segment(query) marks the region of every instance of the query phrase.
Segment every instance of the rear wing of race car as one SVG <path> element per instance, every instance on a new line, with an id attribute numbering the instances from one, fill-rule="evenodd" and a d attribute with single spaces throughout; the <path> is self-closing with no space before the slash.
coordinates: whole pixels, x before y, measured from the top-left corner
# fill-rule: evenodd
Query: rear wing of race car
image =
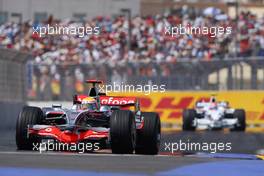
<path id="1" fill-rule="evenodd" d="M 90 79 L 91 80 L 86 80 L 86 83 L 89 83 L 93 85 L 94 88 L 95 86 L 95 85 L 99 84 L 103 84 L 103 81 L 102 80 Z"/>
<path id="2" fill-rule="evenodd" d="M 103 84 L 103 81 L 101 80 L 89 79 L 91 80 L 86 80 L 86 83 L 101 84 Z"/>
<path id="3" fill-rule="evenodd" d="M 120 97 L 104 96 L 100 96 L 100 104 L 102 105 L 113 106 L 126 107 L 130 107 L 134 106 L 135 110 L 135 111 L 139 111 L 140 109 L 139 102 L 138 98 L 132 97 Z"/>
<path id="4" fill-rule="evenodd" d="M 88 97 L 92 97 L 96 99 L 100 105 L 112 106 L 121 107 L 130 107 L 134 106 L 136 111 L 139 110 L 140 110 L 139 102 L 138 98 L 132 97 L 118 97 L 106 96 L 106 94 L 102 92 L 99 92 L 96 86 L 98 84 L 103 84 L 103 81 L 94 79 L 89 79 L 91 80 L 86 80 L 86 83 L 91 83 L 92 85 L 92 86 L 89 91 L 88 96 L 84 95 L 75 95 L 73 98 L 73 104 L 80 104 L 84 98 Z"/>
<path id="5" fill-rule="evenodd" d="M 98 84 L 103 84 L 103 81 L 101 80 L 92 79 L 84 81 L 89 84 L 92 84 L 92 86 L 89 90 L 88 95 L 74 95 L 73 98 L 73 104 L 81 104 L 82 100 L 87 97 L 92 97 L 96 99 L 98 99 L 99 96 L 105 96 L 106 94 L 102 92 L 99 92 L 96 86 Z"/>
<path id="6" fill-rule="evenodd" d="M 92 80 L 86 80 L 86 83 L 91 84 L 92 84 L 92 86 L 89 91 L 88 95 L 92 97 L 103 96 L 107 95 L 105 94 L 107 93 L 101 92 L 100 93 L 96 87 L 96 85 L 101 84 L 103 84 L 103 81 L 101 80 L 96 80 L 90 79 Z"/>

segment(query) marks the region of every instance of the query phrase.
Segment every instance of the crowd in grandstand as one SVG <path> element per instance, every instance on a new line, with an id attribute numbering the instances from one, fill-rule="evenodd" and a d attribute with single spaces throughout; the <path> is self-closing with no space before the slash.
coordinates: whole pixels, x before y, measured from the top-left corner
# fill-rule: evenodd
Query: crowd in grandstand
<path id="1" fill-rule="evenodd" d="M 11 48 L 18 50 L 31 52 L 34 56 L 37 63 L 64 63 L 73 64 L 99 62 L 107 62 L 114 63 L 122 61 L 158 61 L 175 62 L 183 58 L 192 58 L 209 60 L 213 58 L 223 58 L 235 56 L 236 51 L 238 56 L 244 57 L 251 56 L 264 56 L 264 18 L 258 19 L 251 13 L 240 13 L 237 25 L 234 19 L 222 14 L 217 14 L 206 15 L 201 12 L 194 11 L 187 8 L 183 8 L 178 14 L 168 14 L 144 17 L 137 16 L 132 18 L 131 23 L 131 47 L 129 51 L 128 46 L 128 21 L 126 17 L 120 16 L 111 18 L 101 16 L 85 22 L 76 22 L 68 20 L 58 21 L 51 16 L 47 21 L 40 23 L 27 22 L 20 25 L 16 23 L 8 22 L 0 26 L 0 44 L 2 47 Z M 233 35 L 224 35 L 213 37 L 209 35 L 180 35 L 172 37 L 164 33 L 165 26 L 176 26 L 180 24 L 184 25 L 203 26 L 228 26 L 232 27 Z M 83 37 L 79 37 L 76 35 L 52 35 L 41 37 L 37 34 L 33 32 L 33 27 L 50 24 L 51 25 L 72 26 L 100 26 L 100 35 L 87 35 Z M 233 37 L 237 27 L 238 31 L 237 37 Z M 235 49 L 236 40 L 238 44 L 238 50 Z M 216 18 L 219 16 L 223 18 Z"/>
<path id="2" fill-rule="evenodd" d="M 55 19 L 51 16 L 46 21 L 40 22 L 26 22 L 22 24 L 8 22 L 0 25 L 0 47 L 9 48 L 32 53 L 35 58 L 35 63 L 53 64 L 50 66 L 44 66 L 32 67 L 30 77 L 29 97 L 35 97 L 40 94 L 40 99 L 48 101 L 50 96 L 55 100 L 59 99 L 63 96 L 70 95 L 74 92 L 81 93 L 86 89 L 83 85 L 84 79 L 88 77 L 96 77 L 104 80 L 108 79 L 121 82 L 127 80 L 124 75 L 131 76 L 136 74 L 142 76 L 154 76 L 159 75 L 165 77 L 171 75 L 172 70 L 167 63 L 173 63 L 186 58 L 191 59 L 210 60 L 214 58 L 224 59 L 233 57 L 264 56 L 264 18 L 258 18 L 253 14 L 249 12 L 239 13 L 238 24 L 235 20 L 220 12 L 212 10 L 206 13 L 189 8 L 184 7 L 175 14 L 167 14 L 144 17 L 136 16 L 131 19 L 131 39 L 130 50 L 128 46 L 129 37 L 128 32 L 129 23 L 125 16 L 111 17 L 97 17 L 91 20 L 80 22 L 65 20 L 60 21 Z M 173 27 L 178 25 L 205 26 L 211 27 L 213 26 L 232 27 L 232 34 L 228 35 L 224 34 L 214 37 L 210 34 L 206 35 L 179 35 L 173 36 L 166 34 L 166 27 L 170 26 Z M 86 35 L 82 37 L 75 35 L 48 35 L 41 37 L 33 31 L 38 27 L 47 25 L 54 26 L 69 26 L 100 27 L 100 35 Z M 106 69 L 94 68 L 95 69 L 76 67 L 69 68 L 69 65 L 85 63 L 110 63 L 110 67 L 116 63 L 136 62 L 143 61 L 147 63 L 150 61 L 163 62 L 158 69 L 150 64 L 144 64 L 145 66 L 135 71 L 135 69 L 126 65 L 125 70 L 121 70 L 116 67 L 112 70 L 112 75 Z M 54 63 L 65 64 L 61 67 L 68 69 L 62 69 L 54 65 Z M 67 89 L 62 89 L 62 87 L 67 87 Z"/>

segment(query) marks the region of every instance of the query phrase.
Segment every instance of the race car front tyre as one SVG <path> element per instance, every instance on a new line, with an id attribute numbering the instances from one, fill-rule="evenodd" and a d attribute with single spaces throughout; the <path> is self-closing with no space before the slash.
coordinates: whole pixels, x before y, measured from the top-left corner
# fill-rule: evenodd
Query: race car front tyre
<path id="1" fill-rule="evenodd" d="M 193 127 L 193 122 L 195 118 L 196 113 L 194 109 L 185 109 L 183 112 L 183 125 L 182 127 L 183 131 L 194 131 L 195 129 L 194 125 Z"/>
<path id="2" fill-rule="evenodd" d="M 112 153 L 123 154 L 131 154 L 134 152 L 136 139 L 136 131 L 135 118 L 132 112 L 128 110 L 116 110 L 118 111 L 113 111 L 113 112 L 110 119 L 110 141 L 112 152 Z"/>
<path id="3" fill-rule="evenodd" d="M 36 139 L 32 138 L 28 138 L 27 132 L 28 128 L 28 125 L 42 124 L 44 116 L 42 111 L 40 108 L 36 107 L 32 107 L 26 106 L 28 107 L 24 107 L 22 111 L 20 113 L 17 119 L 16 128 L 16 141 L 17 149 L 20 150 L 32 150 L 34 141 L 35 142 L 37 142 Z"/>
<path id="4" fill-rule="evenodd" d="M 158 114 L 153 112 L 143 112 L 142 115 L 144 118 L 144 124 L 143 128 L 138 130 L 137 133 L 137 141 L 136 150 L 135 150 L 137 154 L 155 155 L 158 154 L 160 145 L 161 135 L 161 129 L 160 118 Z"/>
<path id="5" fill-rule="evenodd" d="M 238 121 L 238 122 L 235 126 L 232 131 L 245 131 L 246 127 L 246 114 L 244 109 L 236 109 L 234 112 L 234 119 L 235 117 Z"/>

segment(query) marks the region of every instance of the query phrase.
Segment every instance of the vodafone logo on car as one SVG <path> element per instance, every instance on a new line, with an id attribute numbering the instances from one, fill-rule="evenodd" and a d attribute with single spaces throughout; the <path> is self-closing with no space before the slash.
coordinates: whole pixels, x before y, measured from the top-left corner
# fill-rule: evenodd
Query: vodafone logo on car
<path id="1" fill-rule="evenodd" d="M 100 97 L 101 104 L 104 105 L 122 105 L 133 104 L 135 103 L 135 99 L 133 98 L 117 97 Z"/>

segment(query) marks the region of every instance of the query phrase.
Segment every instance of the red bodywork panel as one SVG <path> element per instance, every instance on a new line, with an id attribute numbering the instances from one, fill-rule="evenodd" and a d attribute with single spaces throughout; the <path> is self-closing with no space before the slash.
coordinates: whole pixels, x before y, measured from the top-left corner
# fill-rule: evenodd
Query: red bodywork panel
<path id="1" fill-rule="evenodd" d="M 76 143 L 80 141 L 92 139 L 97 139 L 108 138 L 108 131 L 101 132 L 97 132 L 92 130 L 89 130 L 77 133 L 76 132 L 72 132 L 68 130 L 62 131 L 58 128 L 54 126 L 50 126 L 52 127 L 48 127 L 41 129 L 38 130 L 29 128 L 28 132 L 30 136 L 31 135 L 36 135 L 48 137 L 49 136 L 63 143 Z"/>
<path id="2" fill-rule="evenodd" d="M 137 98 L 133 97 L 118 97 L 104 96 L 100 96 L 100 101 L 101 105 L 116 106 L 132 106 L 136 104 L 137 100 Z"/>
<path id="3" fill-rule="evenodd" d="M 137 98 L 133 97 L 123 97 L 105 96 L 101 96 L 99 97 L 101 105 L 116 106 L 132 106 L 136 104 L 137 102 Z M 81 102 L 84 98 L 86 98 L 90 96 L 82 95 L 77 95 L 76 94 L 74 102 L 75 101 Z"/>
<path id="4" fill-rule="evenodd" d="M 135 104 L 137 102 L 137 98 L 133 97 L 120 97 L 104 96 L 100 96 L 100 101 L 101 105 L 116 106 L 131 106 Z M 83 99 L 88 97 L 90 96 L 84 95 L 76 95 L 75 100 L 81 102 L 82 102 Z"/>

